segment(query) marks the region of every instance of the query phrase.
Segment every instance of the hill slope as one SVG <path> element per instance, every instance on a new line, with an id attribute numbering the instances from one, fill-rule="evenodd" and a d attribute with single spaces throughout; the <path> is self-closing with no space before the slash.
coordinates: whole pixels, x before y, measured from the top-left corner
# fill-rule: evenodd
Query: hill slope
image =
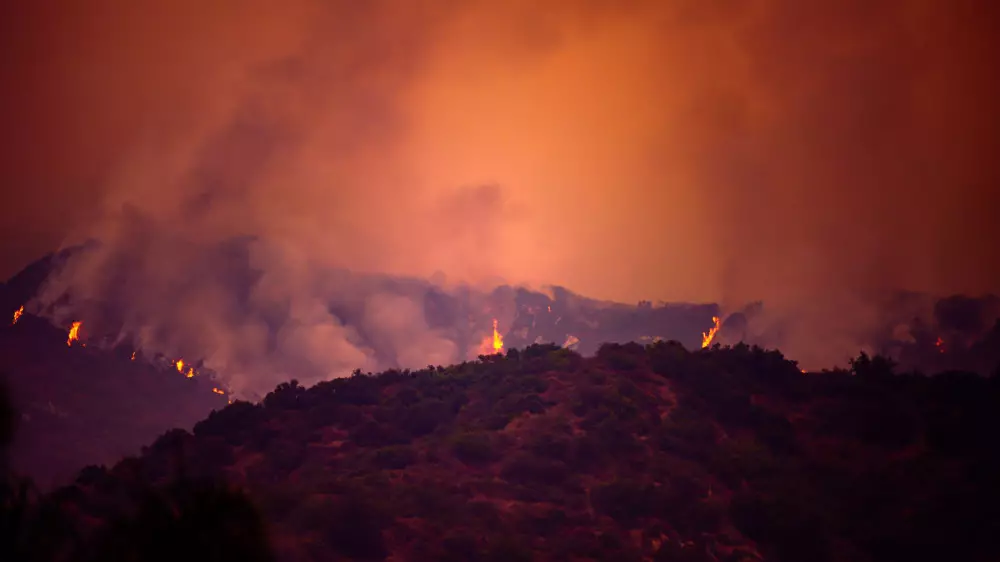
<path id="1" fill-rule="evenodd" d="M 10 387 L 18 417 L 17 431 L 12 450 L 15 470 L 31 476 L 42 487 L 69 482 L 77 471 L 88 464 L 111 463 L 125 455 L 134 454 L 168 427 L 190 427 L 210 412 L 225 405 L 228 398 L 212 390 L 219 383 L 203 377 L 186 378 L 164 362 L 157 364 L 141 356 L 132 362 L 130 352 L 122 348 L 114 350 L 66 345 L 67 334 L 41 318 L 24 313 L 15 325 L 0 325 L 0 379 Z"/>
<path id="2" fill-rule="evenodd" d="M 304 388 L 293 382 L 279 386 L 258 405 L 237 401 L 187 431 L 168 432 L 136 459 L 127 459 L 109 471 L 93 468 L 83 472 L 64 506 L 99 520 L 127 510 L 136 482 L 167 482 L 176 474 L 227 480 L 248 489 L 268 520 L 275 550 L 283 560 L 784 560 L 991 560 L 1000 552 L 993 541 L 1000 522 L 1000 455 L 990 440 L 1000 423 L 1000 381 L 957 371 L 933 377 L 893 375 L 888 362 L 861 356 L 851 371 L 805 374 L 779 354 L 745 346 L 689 352 L 676 343 L 604 345 L 592 359 L 552 346 L 536 346 L 451 367 L 356 376 Z"/>

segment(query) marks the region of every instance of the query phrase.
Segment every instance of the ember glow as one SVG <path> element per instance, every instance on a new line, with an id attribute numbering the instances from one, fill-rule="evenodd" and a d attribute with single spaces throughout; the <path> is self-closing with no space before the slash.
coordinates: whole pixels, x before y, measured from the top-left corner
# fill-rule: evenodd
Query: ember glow
<path id="1" fill-rule="evenodd" d="M 185 363 L 182 359 L 178 359 L 175 363 L 175 367 L 179 373 L 184 373 L 184 369 Z"/>
<path id="2" fill-rule="evenodd" d="M 195 375 L 194 369 L 193 368 L 189 368 L 187 373 L 186 376 L 188 378 L 193 378 Z"/>
<path id="3" fill-rule="evenodd" d="M 707 332 L 703 332 L 702 335 L 703 342 L 702 343 L 702 348 L 707 348 L 712 342 L 714 338 L 720 327 L 720 317 L 713 317 L 712 319 L 714 326 Z"/>
<path id="4" fill-rule="evenodd" d="M 938 337 L 935 343 L 935 344 L 938 349 L 940 353 L 945 353 L 944 342 L 942 338 Z"/>
<path id="5" fill-rule="evenodd" d="M 19 309 L 14 312 L 13 317 L 12 325 L 16 324 L 21 316 L 23 315 L 24 310 L 24 306 L 22 305 Z"/>
<path id="6" fill-rule="evenodd" d="M 225 395 L 225 391 L 215 387 L 213 387 L 212 390 L 215 393 L 221 395 Z"/>
<path id="7" fill-rule="evenodd" d="M 79 340 L 79 330 L 82 324 L 83 323 L 79 321 L 77 321 L 72 323 L 68 333 L 67 345 L 71 347 L 73 342 Z"/>
<path id="8" fill-rule="evenodd" d="M 134 361 L 136 356 L 136 352 L 134 350 L 131 355 L 131 360 Z"/>

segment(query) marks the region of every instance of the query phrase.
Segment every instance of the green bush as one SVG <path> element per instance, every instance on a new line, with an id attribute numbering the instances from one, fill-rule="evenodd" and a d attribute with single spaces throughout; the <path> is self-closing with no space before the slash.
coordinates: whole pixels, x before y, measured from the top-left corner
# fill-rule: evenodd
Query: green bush
<path id="1" fill-rule="evenodd" d="M 483 464 L 491 462 L 496 459 L 496 453 L 493 443 L 489 434 L 474 432 L 466 432 L 454 436 L 451 441 L 454 454 L 458 459 L 467 464 Z"/>
<path id="2" fill-rule="evenodd" d="M 555 486 L 564 482 L 571 472 L 569 467 L 562 461 L 540 458 L 526 453 L 522 453 L 517 455 L 504 466 L 500 472 L 501 477 L 510 482 L 525 485 Z"/>
<path id="3" fill-rule="evenodd" d="M 416 451 L 410 446 L 402 445 L 387 447 L 377 450 L 374 457 L 375 463 L 379 468 L 388 469 L 403 469 L 416 461 L 417 457 Z"/>
<path id="4" fill-rule="evenodd" d="M 361 447 L 384 447 L 390 445 L 403 444 L 408 442 L 409 438 L 400 430 L 392 425 L 370 421 L 359 426 L 349 434 L 351 441 Z"/>

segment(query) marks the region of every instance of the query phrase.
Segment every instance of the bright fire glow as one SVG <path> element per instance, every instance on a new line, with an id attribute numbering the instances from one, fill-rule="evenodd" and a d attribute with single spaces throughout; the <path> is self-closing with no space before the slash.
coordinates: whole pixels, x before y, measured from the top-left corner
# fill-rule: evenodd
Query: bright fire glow
<path id="1" fill-rule="evenodd" d="M 183 360 L 184 359 L 178 359 L 175 363 L 176 368 L 179 373 L 183 373 L 185 364 Z"/>
<path id="2" fill-rule="evenodd" d="M 69 330 L 67 342 L 67 346 L 72 346 L 72 342 L 79 340 L 79 330 L 82 324 L 79 320 L 75 322 L 73 322 Z"/>
<path id="3" fill-rule="evenodd" d="M 720 317 L 714 317 L 712 318 L 714 325 L 708 332 L 703 332 L 702 337 L 703 337 L 702 348 L 707 348 L 712 342 L 714 338 L 720 327 Z"/>
<path id="4" fill-rule="evenodd" d="M 193 378 L 195 375 L 193 368 L 189 368 L 189 369 L 186 375 L 187 378 Z"/>
<path id="5" fill-rule="evenodd" d="M 215 393 L 221 395 L 225 395 L 225 391 L 222 390 L 218 388 L 213 387 L 212 390 Z"/>
<path id="6" fill-rule="evenodd" d="M 19 319 L 23 314 L 24 310 L 24 306 L 22 305 L 19 309 L 14 312 L 13 317 L 12 325 L 17 323 Z"/>
<path id="7" fill-rule="evenodd" d="M 498 323 L 497 319 L 493 319 L 493 331 L 492 336 L 486 336 L 483 340 L 480 346 L 480 354 L 498 354 L 503 352 L 503 337 L 498 330 Z"/>
<path id="8" fill-rule="evenodd" d="M 136 352 L 134 350 L 131 355 L 131 360 L 134 361 L 136 356 Z"/>
<path id="9" fill-rule="evenodd" d="M 503 349 L 503 337 L 498 331 L 497 327 L 498 323 L 497 319 L 493 319 L 493 349 L 495 353 L 502 353 Z"/>

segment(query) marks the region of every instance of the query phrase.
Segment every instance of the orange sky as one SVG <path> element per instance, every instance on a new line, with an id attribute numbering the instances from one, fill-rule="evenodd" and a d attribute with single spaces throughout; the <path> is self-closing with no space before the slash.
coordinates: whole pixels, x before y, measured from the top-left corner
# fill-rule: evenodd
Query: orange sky
<path id="1" fill-rule="evenodd" d="M 304 261 L 428 276 L 439 270 L 457 279 L 561 284 L 596 298 L 737 301 L 756 297 L 797 303 L 847 287 L 892 286 L 948 292 L 997 290 L 997 237 L 1000 62 L 991 43 L 998 30 L 998 11 L 991 2 L 730 0 L 635 1 L 305 1 L 92 0 L 21 3 L 0 22 L 0 182 L 4 187 L 0 275 L 6 276 L 63 240 L 113 232 L 115 211 L 128 201 L 197 243 L 248 231 L 266 237 Z"/>

